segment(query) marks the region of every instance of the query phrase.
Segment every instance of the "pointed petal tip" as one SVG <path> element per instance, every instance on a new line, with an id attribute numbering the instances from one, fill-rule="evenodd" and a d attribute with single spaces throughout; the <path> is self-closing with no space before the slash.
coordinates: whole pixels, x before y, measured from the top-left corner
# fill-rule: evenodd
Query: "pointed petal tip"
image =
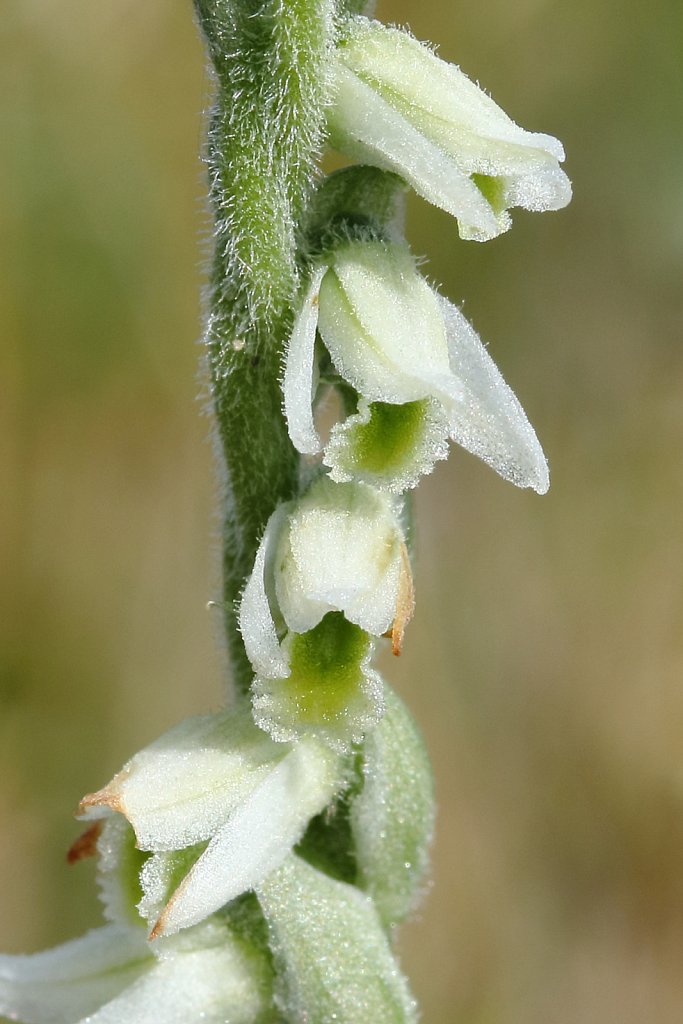
<path id="1" fill-rule="evenodd" d="M 160 938 L 164 937 L 165 933 L 164 918 L 165 920 L 165 910 L 157 920 L 148 935 L 148 941 L 152 942 Z"/>
<path id="2" fill-rule="evenodd" d="M 405 629 L 413 615 L 415 606 L 414 588 L 411 564 L 406 544 L 403 540 L 401 544 L 401 565 L 399 577 L 399 586 L 395 617 L 389 634 L 392 640 L 392 651 L 395 656 L 399 656 L 402 652 Z"/>
<path id="3" fill-rule="evenodd" d="M 76 813 L 76 818 L 89 819 L 106 817 L 110 812 L 126 813 L 125 806 L 118 783 L 115 786 L 116 779 L 95 793 L 86 794 L 81 800 Z"/>
<path id="4" fill-rule="evenodd" d="M 544 459 L 542 466 L 538 466 L 538 471 L 535 479 L 530 485 L 537 494 L 541 495 L 545 495 L 548 491 L 550 487 L 550 476 L 548 466 Z"/>
<path id="5" fill-rule="evenodd" d="M 318 317 L 319 291 L 327 266 L 320 266 L 313 273 L 302 306 L 295 320 L 287 347 L 282 384 L 285 416 L 292 443 L 301 454 L 316 455 L 322 450 L 322 443 L 315 426 L 313 411 L 313 406 L 318 379 L 315 357 L 315 345 Z"/>

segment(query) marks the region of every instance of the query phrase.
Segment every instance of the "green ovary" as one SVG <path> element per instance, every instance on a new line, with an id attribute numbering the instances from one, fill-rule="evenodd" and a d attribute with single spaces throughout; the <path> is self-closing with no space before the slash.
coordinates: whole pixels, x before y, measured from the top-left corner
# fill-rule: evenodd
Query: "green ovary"
<path id="1" fill-rule="evenodd" d="M 352 451 L 353 464 L 356 469 L 382 474 L 399 468 L 410 458 L 422 439 L 425 425 L 427 401 L 422 400 L 398 405 L 378 402 L 370 404 L 370 418 L 368 424 L 355 424 L 349 432 L 349 440 Z"/>
<path id="2" fill-rule="evenodd" d="M 356 625 L 347 621 L 341 612 L 329 612 L 311 631 L 293 636 L 290 655 L 291 674 L 283 684 L 283 688 L 299 723 L 310 725 L 338 720 L 353 702 L 363 678 L 361 664 L 368 651 L 370 639 L 367 633 Z"/>

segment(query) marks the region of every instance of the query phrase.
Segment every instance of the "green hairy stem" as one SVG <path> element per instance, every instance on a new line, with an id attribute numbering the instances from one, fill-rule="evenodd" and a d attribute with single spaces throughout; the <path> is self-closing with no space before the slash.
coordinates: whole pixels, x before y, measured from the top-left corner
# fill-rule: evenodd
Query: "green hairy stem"
<path id="1" fill-rule="evenodd" d="M 291 325 L 292 307 L 299 285 L 298 240 L 302 218 L 312 189 L 322 138 L 327 61 L 333 38 L 333 3 L 328 0 L 194 0 L 215 70 L 217 92 L 209 130 L 208 157 L 211 202 L 215 219 L 215 249 L 206 334 L 209 370 L 217 427 L 225 469 L 224 590 L 225 622 L 235 684 L 241 692 L 247 689 L 253 675 L 236 628 L 235 603 L 252 565 L 259 537 L 276 504 L 293 496 L 298 481 L 298 458 L 286 432 L 279 381 L 283 344 Z"/>

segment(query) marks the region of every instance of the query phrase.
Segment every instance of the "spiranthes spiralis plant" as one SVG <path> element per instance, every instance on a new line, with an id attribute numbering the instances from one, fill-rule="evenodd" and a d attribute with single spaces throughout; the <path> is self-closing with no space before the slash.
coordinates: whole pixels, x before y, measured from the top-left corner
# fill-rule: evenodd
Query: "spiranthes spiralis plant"
<path id="1" fill-rule="evenodd" d="M 84 797 L 78 813 L 88 826 L 71 852 L 96 854 L 105 925 L 81 938 L 36 956 L 0 958 L 0 1011 L 27 1024 L 193 1024 L 406 1024 L 418 1013 L 392 948 L 395 929 L 411 910 L 424 883 L 434 815 L 431 774 L 425 750 L 408 710 L 372 664 L 383 643 L 399 654 L 413 609 L 409 492 L 456 441 L 514 484 L 545 493 L 550 479 L 542 449 L 517 399 L 459 308 L 424 281 L 402 233 L 402 204 L 407 187 L 454 216 L 461 238 L 485 241 L 510 228 L 510 209 L 551 210 L 565 206 L 571 194 L 559 141 L 520 129 L 477 85 L 409 34 L 369 19 L 358 0 L 194 0 L 213 70 L 215 97 L 209 121 L 206 158 L 216 233 L 204 339 L 224 488 L 223 601 L 234 694 L 225 710 L 184 721 L 139 753 L 103 788 Z M 350 165 L 325 178 L 318 164 L 327 144 L 349 157 Z M 340 414 L 325 434 L 319 407 L 334 392 Z"/>

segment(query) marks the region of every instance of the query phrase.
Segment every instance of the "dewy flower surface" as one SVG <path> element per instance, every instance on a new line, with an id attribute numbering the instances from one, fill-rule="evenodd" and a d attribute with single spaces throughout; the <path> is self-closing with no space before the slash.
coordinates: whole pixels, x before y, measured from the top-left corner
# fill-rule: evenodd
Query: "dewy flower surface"
<path id="1" fill-rule="evenodd" d="M 232 689 L 226 709 L 186 720 L 134 755 L 108 785 L 84 798 L 78 811 L 89 827 L 70 849 L 70 861 L 96 854 L 105 926 L 55 950 L 27 957 L 0 957 L 0 1013 L 33 1024 L 415 1024 L 418 1010 L 394 953 L 394 932 L 423 890 L 435 816 L 429 760 L 410 712 L 371 664 L 384 636 L 398 655 L 413 609 L 411 504 L 400 496 L 445 457 L 451 438 L 520 487 L 548 490 L 548 470 L 541 447 L 519 403 L 461 311 L 424 281 L 403 237 L 400 209 L 406 183 L 457 218 L 461 236 L 485 241 L 510 227 L 509 208 L 559 209 L 571 193 L 558 140 L 519 129 L 474 83 L 408 34 L 358 16 L 359 0 L 193 0 L 216 77 L 206 156 L 216 232 L 206 331 L 207 362 L 224 486 L 222 598 Z M 326 141 L 368 165 L 344 169 L 322 180 L 318 163 Z M 333 388 L 344 410 L 325 440 L 315 404 L 324 388 Z"/>
<path id="2" fill-rule="evenodd" d="M 457 218 L 461 237 L 483 241 L 499 235 L 510 227 L 509 208 L 520 207 L 533 211 L 557 210 L 567 205 L 571 197 L 571 185 L 558 164 L 564 160 L 563 146 L 552 136 L 528 132 L 519 127 L 477 86 L 455 66 L 440 60 L 430 49 L 405 32 L 360 17 L 352 20 L 338 52 L 334 73 L 335 100 L 328 117 L 333 144 L 353 158 L 401 174 L 421 196 Z"/>
<path id="3" fill-rule="evenodd" d="M 396 651 L 400 650 L 403 631 L 413 609 L 412 579 L 402 530 L 393 499 L 364 484 L 337 484 L 321 476 L 298 501 L 283 505 L 271 517 L 258 551 L 253 572 L 245 588 L 240 609 L 240 629 L 256 675 L 254 686 L 254 709 L 257 722 L 279 741 L 312 734 L 343 751 L 351 741 L 357 741 L 376 723 L 383 710 L 383 686 L 377 673 L 370 666 L 374 638 L 391 631 Z"/>
<path id="4" fill-rule="evenodd" d="M 200 1020 L 205 1024 L 276 1024 L 278 1019 L 272 1006 L 272 982 L 267 959 L 231 933 L 225 925 L 217 924 L 174 952 L 169 946 L 161 958 L 154 955 L 142 929 L 110 924 L 56 948 L 33 956 L 0 956 L 0 1013 L 26 1024 L 188 1024 Z"/>
<path id="5" fill-rule="evenodd" d="M 491 465 L 503 478 L 543 494 L 549 488 L 548 470 L 544 454 L 522 408 L 469 323 L 457 307 L 431 289 L 418 272 L 407 247 L 383 242 L 359 241 L 339 245 L 313 273 L 289 341 L 284 374 L 285 409 L 292 439 L 299 451 L 313 455 L 323 448 L 313 417 L 314 388 L 317 376 L 316 330 L 320 335 L 338 375 L 358 393 L 358 412 L 334 428 L 323 458 L 334 480 L 360 479 L 397 492 L 416 485 L 421 475 L 431 470 L 436 460 L 446 457 L 449 437 Z"/>
<path id="6" fill-rule="evenodd" d="M 149 922 L 155 936 L 166 935 L 197 923 L 259 882 L 284 859 L 303 833 L 310 819 L 327 805 L 344 782 L 344 769 L 338 757 L 312 737 L 305 737 L 295 746 L 275 742 L 254 725 L 246 707 L 186 720 L 135 756 L 104 789 L 83 798 L 80 816 L 88 821 L 123 814 L 134 830 L 138 848 L 151 853 L 142 866 L 140 912 Z"/>

